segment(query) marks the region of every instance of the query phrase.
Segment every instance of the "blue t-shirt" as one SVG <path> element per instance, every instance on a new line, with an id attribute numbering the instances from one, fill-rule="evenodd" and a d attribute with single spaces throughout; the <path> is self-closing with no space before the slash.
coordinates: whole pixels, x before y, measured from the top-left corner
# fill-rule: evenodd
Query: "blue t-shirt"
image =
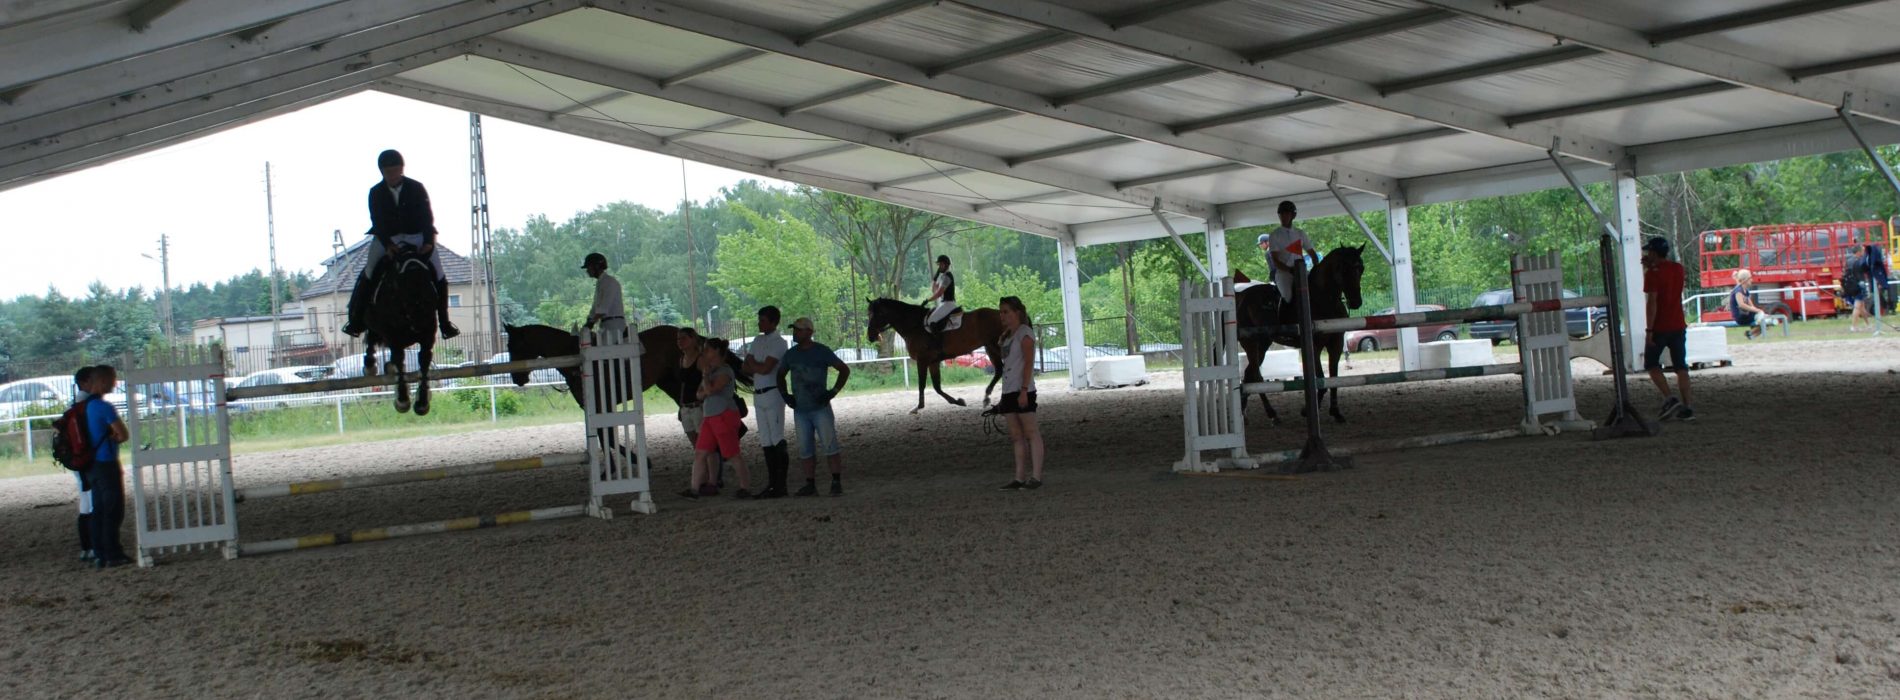
<path id="1" fill-rule="evenodd" d="M 119 444 L 111 439 L 111 426 L 120 420 L 116 409 L 111 402 L 101 399 L 88 402 L 86 410 L 88 433 L 96 446 L 95 460 L 102 462 L 113 462 L 118 460 Z"/>
<path id="2" fill-rule="evenodd" d="M 810 410 L 827 407 L 829 402 L 829 391 L 828 374 L 831 367 L 841 362 L 831 348 L 815 341 L 807 348 L 795 344 L 787 350 L 780 361 L 787 369 L 789 387 L 797 403 L 795 410 Z"/>
<path id="3" fill-rule="evenodd" d="M 1744 310 L 1741 306 L 1740 302 L 1744 295 L 1750 294 L 1738 285 L 1731 289 L 1729 297 L 1729 310 L 1734 321 L 1739 325 L 1753 325 L 1755 318 L 1755 314 Z"/>

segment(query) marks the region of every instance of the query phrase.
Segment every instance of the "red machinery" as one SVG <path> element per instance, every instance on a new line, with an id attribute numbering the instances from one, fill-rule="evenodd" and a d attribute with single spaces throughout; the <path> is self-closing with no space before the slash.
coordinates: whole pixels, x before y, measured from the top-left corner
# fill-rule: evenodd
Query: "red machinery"
<path id="1" fill-rule="evenodd" d="M 1868 243 L 1886 245 L 1894 234 L 1890 223 L 1882 221 L 1854 221 L 1817 224 L 1782 224 L 1710 231 L 1701 234 L 1700 285 L 1709 290 L 1726 290 L 1734 285 L 1734 272 L 1743 268 L 1753 272 L 1756 303 L 1766 309 L 1796 317 L 1830 317 L 1840 311 L 1836 286 L 1847 259 Z M 1731 320 L 1725 303 L 1701 316 L 1703 322 L 1725 322 Z M 1772 291 L 1780 287 L 1822 287 L 1786 292 Z M 1786 311 L 1774 308 L 1785 304 Z"/>

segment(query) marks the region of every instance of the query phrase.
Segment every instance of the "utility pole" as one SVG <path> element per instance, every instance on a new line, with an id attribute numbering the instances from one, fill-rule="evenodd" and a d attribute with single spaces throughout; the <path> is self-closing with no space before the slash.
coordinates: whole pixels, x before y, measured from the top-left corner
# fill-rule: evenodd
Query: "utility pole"
<path id="1" fill-rule="evenodd" d="M 267 232 L 269 243 L 270 305 L 272 337 L 270 366 L 275 368 L 281 337 L 280 322 L 281 310 L 279 273 L 275 253 L 274 218 L 274 204 L 269 161 L 265 165 L 265 180 L 267 199 Z"/>
<path id="2" fill-rule="evenodd" d="M 682 198 L 681 211 L 684 221 L 686 233 L 688 274 L 687 281 L 689 296 L 690 318 L 699 319 L 699 309 L 697 295 L 695 256 L 695 246 L 690 217 L 690 202 L 686 177 L 686 161 L 681 158 L 682 184 Z"/>
<path id="3" fill-rule="evenodd" d="M 500 336 L 502 325 L 499 319 L 498 292 L 495 280 L 485 163 L 485 150 L 480 115 L 471 111 L 469 115 L 470 133 L 471 239 L 470 255 L 475 297 L 487 307 L 485 312 L 481 309 L 476 310 L 473 338 L 477 344 L 476 352 L 484 356 L 500 350 Z"/>
<path id="4" fill-rule="evenodd" d="M 162 332 L 168 346 L 175 345 L 175 321 L 172 308 L 171 286 L 169 282 L 169 269 L 168 236 L 161 233 L 159 257 L 154 259 L 151 255 L 141 253 L 142 258 L 153 259 L 161 264 L 161 288 L 158 299 L 159 305 L 158 315 Z"/>

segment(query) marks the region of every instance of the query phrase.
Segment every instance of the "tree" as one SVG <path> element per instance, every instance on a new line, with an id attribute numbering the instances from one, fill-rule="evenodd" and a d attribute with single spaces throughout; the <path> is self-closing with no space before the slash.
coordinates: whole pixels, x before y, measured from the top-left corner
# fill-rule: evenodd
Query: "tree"
<path id="1" fill-rule="evenodd" d="M 802 187 L 798 190 L 808 205 L 813 228 L 838 248 L 867 286 L 864 294 L 903 299 L 907 272 L 928 270 L 929 263 L 921 253 L 931 240 L 972 229 L 949 217 L 837 193 Z"/>
<path id="2" fill-rule="evenodd" d="M 710 276 L 711 284 L 734 304 L 733 316 L 750 316 L 739 308 L 754 309 L 767 304 L 779 306 L 785 318 L 810 317 L 822 335 L 827 331 L 851 332 L 845 326 L 840 301 L 846 297 L 848 272 L 829 257 L 824 242 L 809 224 L 782 214 L 776 218 L 766 218 L 738 203 L 728 205 L 745 220 L 747 227 L 726 235 L 716 253 L 716 267 Z"/>

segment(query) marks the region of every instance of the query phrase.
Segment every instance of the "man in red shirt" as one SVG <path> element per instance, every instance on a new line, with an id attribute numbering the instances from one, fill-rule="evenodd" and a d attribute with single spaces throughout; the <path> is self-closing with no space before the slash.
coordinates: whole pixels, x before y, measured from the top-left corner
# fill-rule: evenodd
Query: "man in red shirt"
<path id="1" fill-rule="evenodd" d="M 1665 398 L 1658 418 L 1694 421 L 1695 413 L 1690 405 L 1691 391 L 1685 354 L 1686 325 L 1681 306 L 1685 276 L 1683 265 L 1669 259 L 1670 243 L 1666 238 L 1652 237 L 1643 244 L 1644 286 L 1647 297 L 1647 314 L 1648 326 L 1643 365 L 1653 382 Z M 1671 393 L 1661 363 L 1661 356 L 1665 348 L 1671 353 L 1680 397 Z"/>

